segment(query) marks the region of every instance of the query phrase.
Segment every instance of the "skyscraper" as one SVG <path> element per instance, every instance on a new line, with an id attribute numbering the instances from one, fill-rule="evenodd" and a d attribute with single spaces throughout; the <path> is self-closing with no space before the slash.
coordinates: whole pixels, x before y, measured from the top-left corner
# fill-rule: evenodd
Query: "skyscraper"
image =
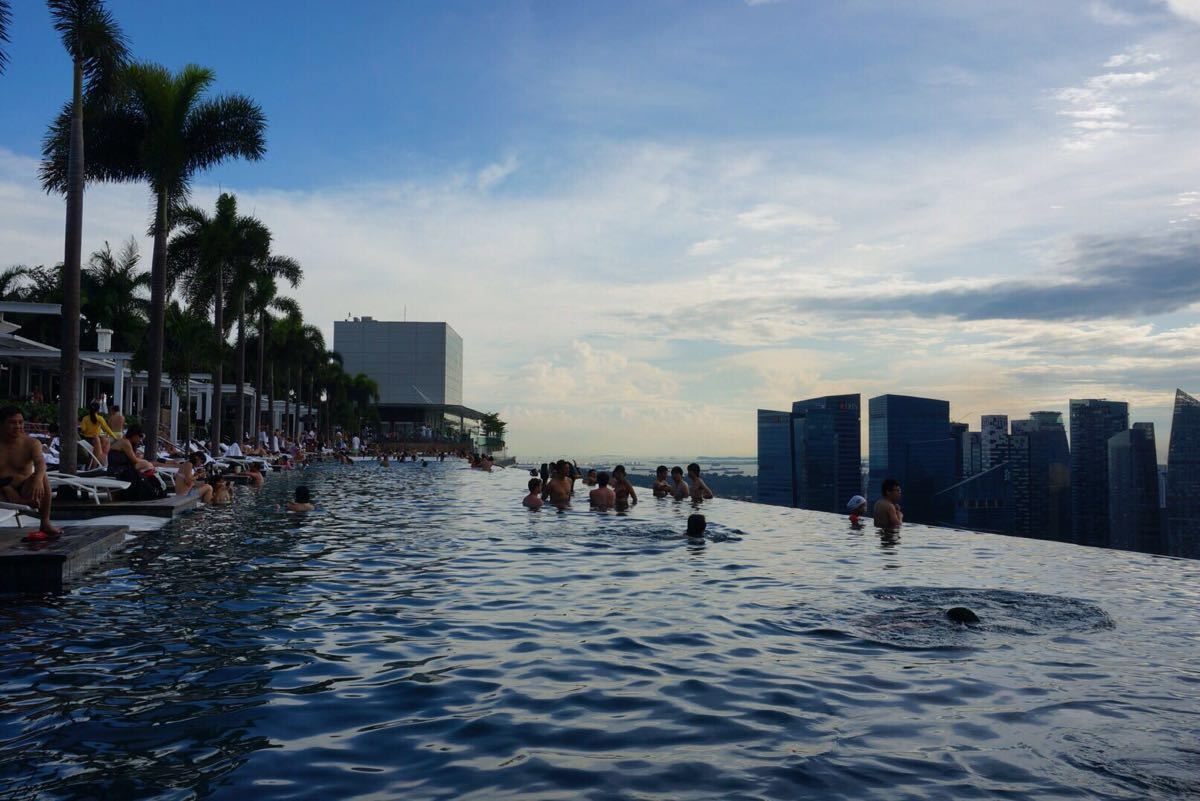
<path id="1" fill-rule="evenodd" d="M 868 497 L 873 501 L 879 497 L 881 483 L 886 477 L 900 480 L 905 520 L 913 522 L 934 522 L 937 518 L 934 495 L 954 484 L 954 441 L 950 438 L 949 401 L 898 395 L 882 395 L 869 400 L 869 447 L 870 473 Z"/>
<path id="2" fill-rule="evenodd" d="M 954 478 L 956 482 L 961 481 L 969 475 L 968 471 L 970 466 L 970 435 L 968 423 L 950 422 L 950 434 L 955 446 L 955 469 Z"/>
<path id="3" fill-rule="evenodd" d="M 1169 445 L 1167 482 L 1168 554 L 1200 559 L 1200 401 L 1177 388 Z"/>
<path id="4" fill-rule="evenodd" d="M 761 503 L 785 506 L 793 506 L 792 449 L 792 435 L 791 416 L 789 412 L 759 409 L 757 413 L 758 443 L 758 461 L 757 500 Z"/>
<path id="5" fill-rule="evenodd" d="M 837 484 L 839 463 L 838 442 L 834 415 L 831 411 L 820 408 L 794 410 L 791 416 L 793 468 L 792 505 L 799 508 L 830 512 L 839 511 Z M 842 500 L 842 504 L 856 492 L 852 492 Z"/>
<path id="6" fill-rule="evenodd" d="M 805 450 L 805 465 L 798 462 L 793 474 L 806 477 L 806 486 L 813 487 L 814 476 L 833 471 L 833 503 L 827 509 L 824 504 L 818 505 L 815 499 L 824 496 L 808 491 L 807 496 L 814 499 L 808 502 L 797 493 L 796 505 L 805 508 L 839 512 L 844 510 L 844 504 L 853 496 L 861 492 L 861 394 L 825 396 L 795 402 L 791 410 L 795 419 L 815 413 L 812 424 L 806 424 L 806 440 L 812 444 Z M 832 431 L 837 440 L 832 443 L 834 453 L 828 453 L 829 442 L 822 444 L 813 440 L 813 433 L 823 425 L 815 421 L 822 416 L 828 416 Z M 795 451 L 797 459 L 801 453 Z"/>
<path id="7" fill-rule="evenodd" d="M 1164 544 L 1161 536 L 1159 515 L 1157 455 L 1153 423 L 1135 423 L 1131 429 L 1114 434 L 1108 442 L 1109 515 L 1110 547 L 1151 552 L 1162 552 Z"/>
<path id="8" fill-rule="evenodd" d="M 1070 400 L 1071 494 L 1072 540 L 1078 544 L 1105 546 L 1109 545 L 1109 508 L 1108 441 L 1112 436 L 1128 428 L 1128 403 L 1099 399 Z"/>
<path id="9" fill-rule="evenodd" d="M 1013 533 L 1020 536 L 1067 541 L 1071 538 L 1070 513 L 1070 452 L 1061 413 L 1056 412 L 1032 412 L 1028 421 L 1013 421 L 1014 433 L 1010 439 L 1010 456 L 1013 503 Z"/>
<path id="10" fill-rule="evenodd" d="M 1008 455 L 1008 417 L 1004 415 L 983 415 L 981 419 L 982 454 L 982 470 L 989 470 L 1007 461 Z"/>

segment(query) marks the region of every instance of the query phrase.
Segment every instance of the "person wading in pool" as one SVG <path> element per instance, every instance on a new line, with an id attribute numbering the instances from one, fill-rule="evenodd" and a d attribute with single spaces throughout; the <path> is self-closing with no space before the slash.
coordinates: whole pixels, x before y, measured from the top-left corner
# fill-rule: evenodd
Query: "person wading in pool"
<path id="1" fill-rule="evenodd" d="M 668 475 L 668 467 L 661 465 L 656 468 L 656 476 L 652 484 L 652 493 L 655 498 L 662 498 L 670 496 L 672 493 Z"/>
<path id="2" fill-rule="evenodd" d="M 700 476 L 700 466 L 696 463 L 692 463 L 688 465 L 688 478 L 690 482 L 690 494 L 693 501 L 698 502 L 715 497 L 710 489 Z"/>
<path id="3" fill-rule="evenodd" d="M 894 530 L 899 528 L 903 521 L 903 515 L 900 507 L 901 489 L 899 481 L 893 478 L 888 478 L 883 481 L 881 486 L 882 496 L 876 503 L 874 509 L 874 523 L 876 527 L 886 530 Z"/>
<path id="4" fill-rule="evenodd" d="M 50 524 L 50 515 L 52 495 L 40 442 L 25 434 L 23 414 L 14 405 L 0 409 L 0 490 L 6 501 L 37 507 L 40 517 L 40 533 L 49 536 L 59 536 L 62 530 Z"/>
<path id="5" fill-rule="evenodd" d="M 624 510 L 638 503 L 637 494 L 627 477 L 626 468 L 622 465 L 617 465 L 613 470 L 611 482 L 615 495 L 615 505 L 618 510 Z"/>
<path id="6" fill-rule="evenodd" d="M 553 466 L 550 479 L 543 488 L 542 495 L 544 500 L 548 499 L 552 504 L 561 509 L 569 506 L 573 490 L 573 483 L 567 475 L 568 465 L 565 461 L 560 461 Z"/>
<path id="7" fill-rule="evenodd" d="M 676 466 L 671 469 L 671 474 L 673 485 L 671 492 L 672 496 L 677 500 L 682 500 L 688 498 L 690 494 L 690 489 L 683 477 L 683 468 Z"/>
<path id="8" fill-rule="evenodd" d="M 542 483 L 541 478 L 534 477 L 529 480 L 528 485 L 529 494 L 523 500 L 523 506 L 529 509 L 534 510 L 540 509 L 543 505 L 543 501 L 541 497 Z"/>
<path id="9" fill-rule="evenodd" d="M 600 471 L 597 476 L 597 487 L 589 492 L 589 498 L 591 506 L 595 509 L 600 510 L 604 510 L 612 508 L 616 500 L 615 492 L 609 486 L 610 476 L 607 471 Z"/>

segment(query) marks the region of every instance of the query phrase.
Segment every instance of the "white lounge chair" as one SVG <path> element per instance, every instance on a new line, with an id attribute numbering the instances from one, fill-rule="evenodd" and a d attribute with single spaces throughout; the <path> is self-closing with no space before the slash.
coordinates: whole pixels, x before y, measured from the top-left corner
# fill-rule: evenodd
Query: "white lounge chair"
<path id="1" fill-rule="evenodd" d="M 96 504 L 100 504 L 102 494 L 112 501 L 112 492 L 128 489 L 131 483 L 117 479 L 95 476 L 73 476 L 60 473 L 47 473 L 52 491 L 56 491 L 64 487 L 71 487 L 81 494 L 93 500 Z"/>
<path id="2" fill-rule="evenodd" d="M 15 521 L 15 526 L 19 528 L 22 527 L 21 516 L 31 517 L 36 521 L 39 516 L 38 510 L 25 505 L 6 502 L 0 502 L 0 526 L 5 526 L 11 521 Z"/>
<path id="3" fill-rule="evenodd" d="M 78 446 L 81 451 L 86 454 L 88 463 L 84 469 L 91 469 L 96 468 L 103 469 L 105 466 L 99 459 L 92 446 L 87 440 L 80 438 L 78 441 Z"/>

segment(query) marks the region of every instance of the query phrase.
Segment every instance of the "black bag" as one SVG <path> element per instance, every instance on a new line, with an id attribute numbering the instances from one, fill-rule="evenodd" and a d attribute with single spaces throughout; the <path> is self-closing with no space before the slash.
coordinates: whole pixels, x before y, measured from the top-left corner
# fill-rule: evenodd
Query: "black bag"
<path id="1" fill-rule="evenodd" d="M 119 478 L 130 483 L 130 487 L 119 492 L 120 501 L 141 501 L 161 499 L 166 497 L 168 493 L 157 476 L 143 476 L 131 468 L 122 473 Z"/>

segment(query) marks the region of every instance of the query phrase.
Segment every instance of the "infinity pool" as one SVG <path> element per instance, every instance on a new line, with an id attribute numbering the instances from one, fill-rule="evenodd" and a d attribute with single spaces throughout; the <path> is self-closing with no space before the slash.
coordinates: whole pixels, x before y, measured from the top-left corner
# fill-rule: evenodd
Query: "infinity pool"
<path id="1" fill-rule="evenodd" d="M 451 465 L 332 466 L 275 476 L 262 491 L 239 488 L 234 509 L 203 510 L 139 540 L 64 596 L 0 602 L 0 798 L 442 799 L 1161 798 L 1200 797 L 1200 562 L 916 526 L 890 539 L 832 516 L 719 500 L 704 504 L 711 536 L 701 544 L 680 538 L 692 506 L 647 498 L 628 515 L 523 510 L 519 504 L 527 476 L 517 469 L 486 474 Z M 299 482 L 309 484 L 324 510 L 304 517 L 275 511 Z M 955 604 L 974 608 L 984 622 L 972 629 L 950 624 L 941 612 Z"/>

